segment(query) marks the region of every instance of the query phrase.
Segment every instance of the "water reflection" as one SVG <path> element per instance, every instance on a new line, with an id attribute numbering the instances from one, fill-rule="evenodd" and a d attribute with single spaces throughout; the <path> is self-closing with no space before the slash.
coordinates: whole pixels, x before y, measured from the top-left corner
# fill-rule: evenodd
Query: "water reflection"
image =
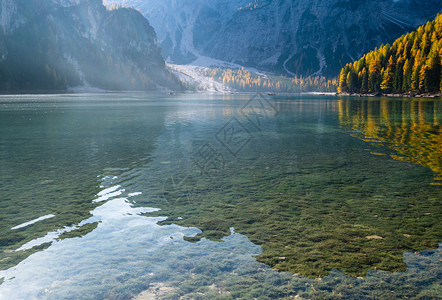
<path id="1" fill-rule="evenodd" d="M 100 190 L 96 176 L 117 176 L 129 168 L 144 165 L 149 154 L 155 147 L 155 140 L 164 126 L 164 114 L 167 109 L 165 105 L 157 105 L 157 98 L 148 95 L 116 94 L 102 95 L 0 96 L 0 270 L 13 266 L 33 253 L 48 247 L 50 243 L 37 242 L 38 246 L 31 241 L 41 237 L 41 241 L 51 242 L 56 235 L 48 235 L 48 233 L 78 224 L 89 217 L 91 212 L 98 204 L 91 202 Z M 54 217 L 37 222 L 31 226 L 22 227 L 12 230 L 21 224 L 49 215 Z M 79 235 L 89 232 L 83 228 L 76 231 Z"/>
<path id="2" fill-rule="evenodd" d="M 436 174 L 436 180 L 442 181 L 442 101 L 425 99 L 413 100 L 408 99 L 402 100 L 398 99 L 388 100 L 338 100 L 339 114 L 339 120 L 343 126 L 353 131 L 352 135 L 373 145 L 380 145 L 395 151 L 388 153 L 392 158 L 402 161 L 416 163 L 431 168 Z M 442 182 L 438 182 L 432 184 L 441 184 Z"/>
<path id="3" fill-rule="evenodd" d="M 150 198 L 141 200 L 137 204 L 161 208 L 157 215 L 170 217 L 162 223 L 196 227 L 202 230 L 196 237 L 187 240 L 195 242 L 205 238 L 217 241 L 228 235 L 231 227 L 250 238 L 252 242 L 263 247 L 263 252 L 257 259 L 277 269 L 314 277 L 325 276 L 334 268 L 355 276 L 365 275 L 369 269 L 380 269 L 389 271 L 406 270 L 402 252 L 406 250 L 421 250 L 435 248 L 440 240 L 438 221 L 440 217 L 439 203 L 440 191 L 427 186 L 432 174 L 423 168 L 376 156 L 360 150 L 367 147 L 366 143 L 342 133 L 339 127 L 339 102 L 332 98 L 319 99 L 307 97 L 298 99 L 277 99 L 278 115 L 264 121 L 261 131 L 252 126 L 248 127 L 254 137 L 233 156 L 216 138 L 216 134 L 233 116 L 212 112 L 207 119 L 180 116 L 181 122 L 171 124 L 159 140 L 160 150 L 156 157 L 167 165 L 150 164 L 152 171 L 141 176 L 149 187 Z M 209 176 L 193 164 L 192 158 L 201 148 L 206 153 L 221 153 L 226 166 Z M 223 111 L 232 111 L 237 120 L 247 126 L 247 119 L 236 113 L 248 100 L 240 98 L 230 102 L 222 102 Z M 203 148 L 209 142 L 211 147 Z M 214 106 L 211 110 L 221 109 Z"/>
<path id="4" fill-rule="evenodd" d="M 94 187 L 82 201 L 83 208 L 93 203 L 94 208 L 82 210 L 78 236 L 64 233 L 45 250 L 32 255 L 14 267 L 0 272 L 0 299 L 20 298 L 67 299 L 113 298 L 126 299 L 143 293 L 140 298 L 242 298 L 273 299 L 286 297 L 363 299 L 372 298 L 436 297 L 442 276 L 441 253 L 438 243 L 442 240 L 440 201 L 441 193 L 439 187 L 428 185 L 434 175 L 427 168 L 370 153 L 388 153 L 388 143 L 377 142 L 366 152 L 367 142 L 342 133 L 343 115 L 340 108 L 343 102 L 332 98 L 275 98 L 279 114 L 263 122 L 260 132 L 237 112 L 248 100 L 248 95 L 211 97 L 180 95 L 172 99 L 164 99 L 159 108 L 119 105 L 105 126 L 79 127 L 103 138 L 87 144 L 99 151 L 93 155 L 100 163 L 90 169 L 78 159 L 79 164 L 91 177 L 80 177 L 66 185 L 81 187 L 83 180 Z M 234 116 L 253 134 L 253 139 L 234 156 L 217 142 L 216 133 Z M 226 157 L 225 168 L 212 176 L 205 176 L 192 160 L 193 155 L 208 141 Z M 370 121 L 386 120 L 379 109 L 370 114 Z M 79 133 L 70 145 L 82 140 Z M 151 119 L 158 109 L 161 117 Z M 25 222 L 45 215 L 38 214 Z M 54 217 L 40 222 L 50 222 Z"/>

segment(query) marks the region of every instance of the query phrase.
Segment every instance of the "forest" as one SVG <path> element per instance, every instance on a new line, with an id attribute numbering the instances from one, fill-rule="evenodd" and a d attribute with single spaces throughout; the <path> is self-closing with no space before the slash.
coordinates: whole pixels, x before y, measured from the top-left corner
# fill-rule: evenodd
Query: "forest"
<path id="1" fill-rule="evenodd" d="M 249 92 L 253 92 L 257 91 L 262 92 L 283 92 L 290 93 L 313 92 L 335 92 L 337 87 L 336 79 L 328 79 L 324 77 L 306 77 L 300 76 L 288 77 L 280 75 L 257 73 L 251 72 L 244 68 L 234 69 L 213 68 L 207 70 L 204 75 L 209 77 L 219 82 L 222 82 L 223 86 L 230 88 L 236 91 Z"/>
<path id="2" fill-rule="evenodd" d="M 440 13 L 434 20 L 428 22 L 412 32 L 404 35 L 397 39 L 392 45 L 388 44 L 384 45 L 365 55 L 357 61 L 347 64 L 341 70 L 338 79 L 338 92 L 363 93 L 406 93 L 410 92 L 425 93 L 439 93 L 442 89 L 441 73 L 442 47 L 442 16 Z"/>

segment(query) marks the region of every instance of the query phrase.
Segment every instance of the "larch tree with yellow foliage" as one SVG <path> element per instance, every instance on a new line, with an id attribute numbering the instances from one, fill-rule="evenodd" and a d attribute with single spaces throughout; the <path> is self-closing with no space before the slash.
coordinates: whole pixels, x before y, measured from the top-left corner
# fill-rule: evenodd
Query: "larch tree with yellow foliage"
<path id="1" fill-rule="evenodd" d="M 375 93 L 381 91 L 385 93 L 395 93 L 418 92 L 437 93 L 442 91 L 442 15 L 439 14 L 435 19 L 420 27 L 414 31 L 399 38 L 391 45 L 384 45 L 365 55 L 359 60 L 353 63 L 349 63 L 342 68 L 338 80 L 338 92 L 360 92 L 364 93 L 368 92 Z"/>

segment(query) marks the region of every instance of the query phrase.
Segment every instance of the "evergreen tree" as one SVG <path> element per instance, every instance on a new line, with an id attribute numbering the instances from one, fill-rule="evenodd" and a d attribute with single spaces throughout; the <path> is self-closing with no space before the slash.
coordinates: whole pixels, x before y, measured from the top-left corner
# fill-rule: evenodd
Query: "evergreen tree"
<path id="1" fill-rule="evenodd" d="M 393 84 L 394 66 L 393 58 L 394 57 L 390 56 L 387 67 L 384 72 L 382 77 L 382 81 L 381 86 L 382 91 L 386 92 L 390 92 L 392 88 Z"/>
<path id="2" fill-rule="evenodd" d="M 347 64 L 341 71 L 339 77 L 339 81 L 338 79 L 339 84 L 338 91 L 341 92 L 345 92 L 348 90 L 347 81 L 347 75 L 349 71 L 349 67 Z"/>
<path id="3" fill-rule="evenodd" d="M 380 82 L 382 77 L 381 72 L 381 63 L 380 56 L 376 56 L 375 58 L 371 60 L 369 67 L 369 88 L 370 92 L 379 92 L 380 90 Z"/>
<path id="4" fill-rule="evenodd" d="M 425 65 L 425 71 L 423 81 L 423 87 L 426 92 L 435 92 L 439 90 L 440 84 L 440 80 L 441 66 L 440 59 L 435 47 L 433 47 L 430 52 L 427 61 Z"/>
<path id="5" fill-rule="evenodd" d="M 393 90 L 394 92 L 398 92 L 401 91 L 403 84 L 403 70 L 404 62 L 402 58 L 400 58 L 397 63 L 397 65 L 394 72 L 393 81 Z"/>
<path id="6" fill-rule="evenodd" d="M 411 81 L 412 69 L 412 65 L 409 60 L 408 58 L 405 62 L 403 69 L 403 86 L 402 91 L 408 91 L 411 87 Z"/>
<path id="7" fill-rule="evenodd" d="M 362 72 L 362 76 L 361 91 L 364 92 L 368 92 L 368 73 L 365 67 Z"/>
<path id="8" fill-rule="evenodd" d="M 347 86 L 350 91 L 353 91 L 357 89 L 357 77 L 353 69 L 350 69 L 347 76 Z"/>
<path id="9" fill-rule="evenodd" d="M 359 60 L 353 63 L 348 64 L 342 68 L 338 81 L 338 91 L 375 92 L 406 92 L 411 89 L 423 92 L 435 92 L 442 91 L 442 15 L 438 15 L 435 19 L 420 27 L 414 31 L 399 38 L 391 45 L 388 44 L 365 55 Z"/>

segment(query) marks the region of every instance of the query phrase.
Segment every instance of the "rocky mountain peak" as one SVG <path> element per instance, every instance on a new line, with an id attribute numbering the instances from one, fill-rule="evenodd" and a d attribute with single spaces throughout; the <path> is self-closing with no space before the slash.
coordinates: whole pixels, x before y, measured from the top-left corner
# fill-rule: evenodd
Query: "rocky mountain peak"
<path id="1" fill-rule="evenodd" d="M 122 0 L 114 1 L 139 8 L 150 21 L 157 33 L 165 57 L 173 63 L 189 63 L 203 56 L 228 62 L 289 75 L 325 75 L 336 76 L 341 66 L 350 61 L 357 59 L 366 52 L 384 43 L 392 42 L 396 38 L 433 18 L 442 8 L 439 0 L 418 1 L 414 0 L 314 0 L 310 1 L 296 0 L 214 0 L 210 1 L 196 0 Z"/>
<path id="2" fill-rule="evenodd" d="M 158 46 L 155 32 L 146 19 L 137 10 L 126 8 L 107 10 L 101 0 L 54 0 L 50 1 L 30 0 L 2 0 L 0 6 L 1 11 L 0 54 L 0 90 L 6 91 L 25 90 L 63 90 L 74 86 L 92 87 L 110 90 L 134 90 L 181 89 L 180 83 L 167 69 Z"/>

